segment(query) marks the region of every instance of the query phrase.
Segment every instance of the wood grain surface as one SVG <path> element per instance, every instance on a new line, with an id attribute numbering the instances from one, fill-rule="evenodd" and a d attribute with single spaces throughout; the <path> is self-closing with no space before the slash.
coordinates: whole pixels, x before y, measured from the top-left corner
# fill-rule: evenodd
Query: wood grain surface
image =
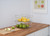
<path id="1" fill-rule="evenodd" d="M 37 23 L 32 23 L 34 22 L 30 23 L 26 23 L 30 25 L 30 28 L 24 29 L 17 31 L 6 34 L 1 34 L 0 32 L 0 36 L 25 36 L 33 32 L 35 32 L 44 28 L 48 27 L 49 25 Z M 1 29 L 0 28 L 0 30 L 1 30 Z"/>

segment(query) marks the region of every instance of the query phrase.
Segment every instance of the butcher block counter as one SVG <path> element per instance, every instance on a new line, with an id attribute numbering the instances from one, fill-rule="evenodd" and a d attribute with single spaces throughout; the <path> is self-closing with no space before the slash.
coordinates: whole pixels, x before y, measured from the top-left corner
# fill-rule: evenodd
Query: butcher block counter
<path id="1" fill-rule="evenodd" d="M 49 26 L 49 25 L 37 23 L 26 23 L 30 25 L 30 28 L 25 29 L 21 29 L 17 31 L 12 32 L 5 34 L 1 34 L 0 32 L 0 36 L 29 36 L 29 34 L 36 32 Z M 2 30 L 1 28 L 0 30 Z M 4 28 L 3 27 L 3 29 L 4 29 Z M 30 34 L 30 36 L 31 36 L 31 35 Z M 33 35 L 32 34 L 32 36 L 33 36 Z"/>

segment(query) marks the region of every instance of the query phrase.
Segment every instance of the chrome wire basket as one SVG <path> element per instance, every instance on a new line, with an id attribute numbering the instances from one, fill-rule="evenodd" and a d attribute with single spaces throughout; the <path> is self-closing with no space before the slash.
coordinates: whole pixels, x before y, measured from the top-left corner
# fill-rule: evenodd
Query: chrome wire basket
<path id="1" fill-rule="evenodd" d="M 29 23 L 31 20 L 31 18 L 30 16 L 26 16 L 16 15 L 15 18 L 16 18 L 15 22 L 16 24 L 25 23 Z M 30 21 L 28 22 L 22 22 L 16 21 L 22 17 L 25 17 L 29 19 L 30 19 Z"/>

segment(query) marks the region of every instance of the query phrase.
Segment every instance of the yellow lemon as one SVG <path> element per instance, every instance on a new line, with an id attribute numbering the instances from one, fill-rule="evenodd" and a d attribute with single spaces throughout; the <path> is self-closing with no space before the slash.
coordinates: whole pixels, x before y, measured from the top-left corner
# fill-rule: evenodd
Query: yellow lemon
<path id="1" fill-rule="evenodd" d="M 22 17 L 21 19 L 23 22 L 24 18 L 24 17 Z"/>
<path id="2" fill-rule="evenodd" d="M 27 22 L 27 20 L 22 20 L 23 22 Z"/>
<path id="3" fill-rule="evenodd" d="M 25 16 L 24 19 L 27 19 Z"/>
<path id="4" fill-rule="evenodd" d="M 30 21 L 30 19 L 27 19 L 27 21 Z"/>
<path id="5" fill-rule="evenodd" d="M 23 20 L 21 21 L 28 19 L 25 17 L 20 18 Z"/>
<path id="6" fill-rule="evenodd" d="M 20 18 L 23 19 L 23 17 Z"/>
<path id="7" fill-rule="evenodd" d="M 22 17 L 21 19 L 26 19 L 26 17 Z"/>
<path id="8" fill-rule="evenodd" d="M 26 19 L 22 19 L 22 21 L 28 21 Z"/>
<path id="9" fill-rule="evenodd" d="M 23 20 L 19 19 L 17 20 L 20 22 Z"/>

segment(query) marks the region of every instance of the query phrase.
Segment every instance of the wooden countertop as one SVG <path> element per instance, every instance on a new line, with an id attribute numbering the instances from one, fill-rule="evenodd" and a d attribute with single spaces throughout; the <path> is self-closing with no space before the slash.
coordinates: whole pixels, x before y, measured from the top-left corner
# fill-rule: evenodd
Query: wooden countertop
<path id="1" fill-rule="evenodd" d="M 44 28 L 48 27 L 49 25 L 37 23 L 28 23 L 31 27 L 26 29 L 22 29 L 22 30 L 9 33 L 4 35 L 2 34 L 0 34 L 0 36 L 24 36 L 33 32 L 35 32 Z"/>

